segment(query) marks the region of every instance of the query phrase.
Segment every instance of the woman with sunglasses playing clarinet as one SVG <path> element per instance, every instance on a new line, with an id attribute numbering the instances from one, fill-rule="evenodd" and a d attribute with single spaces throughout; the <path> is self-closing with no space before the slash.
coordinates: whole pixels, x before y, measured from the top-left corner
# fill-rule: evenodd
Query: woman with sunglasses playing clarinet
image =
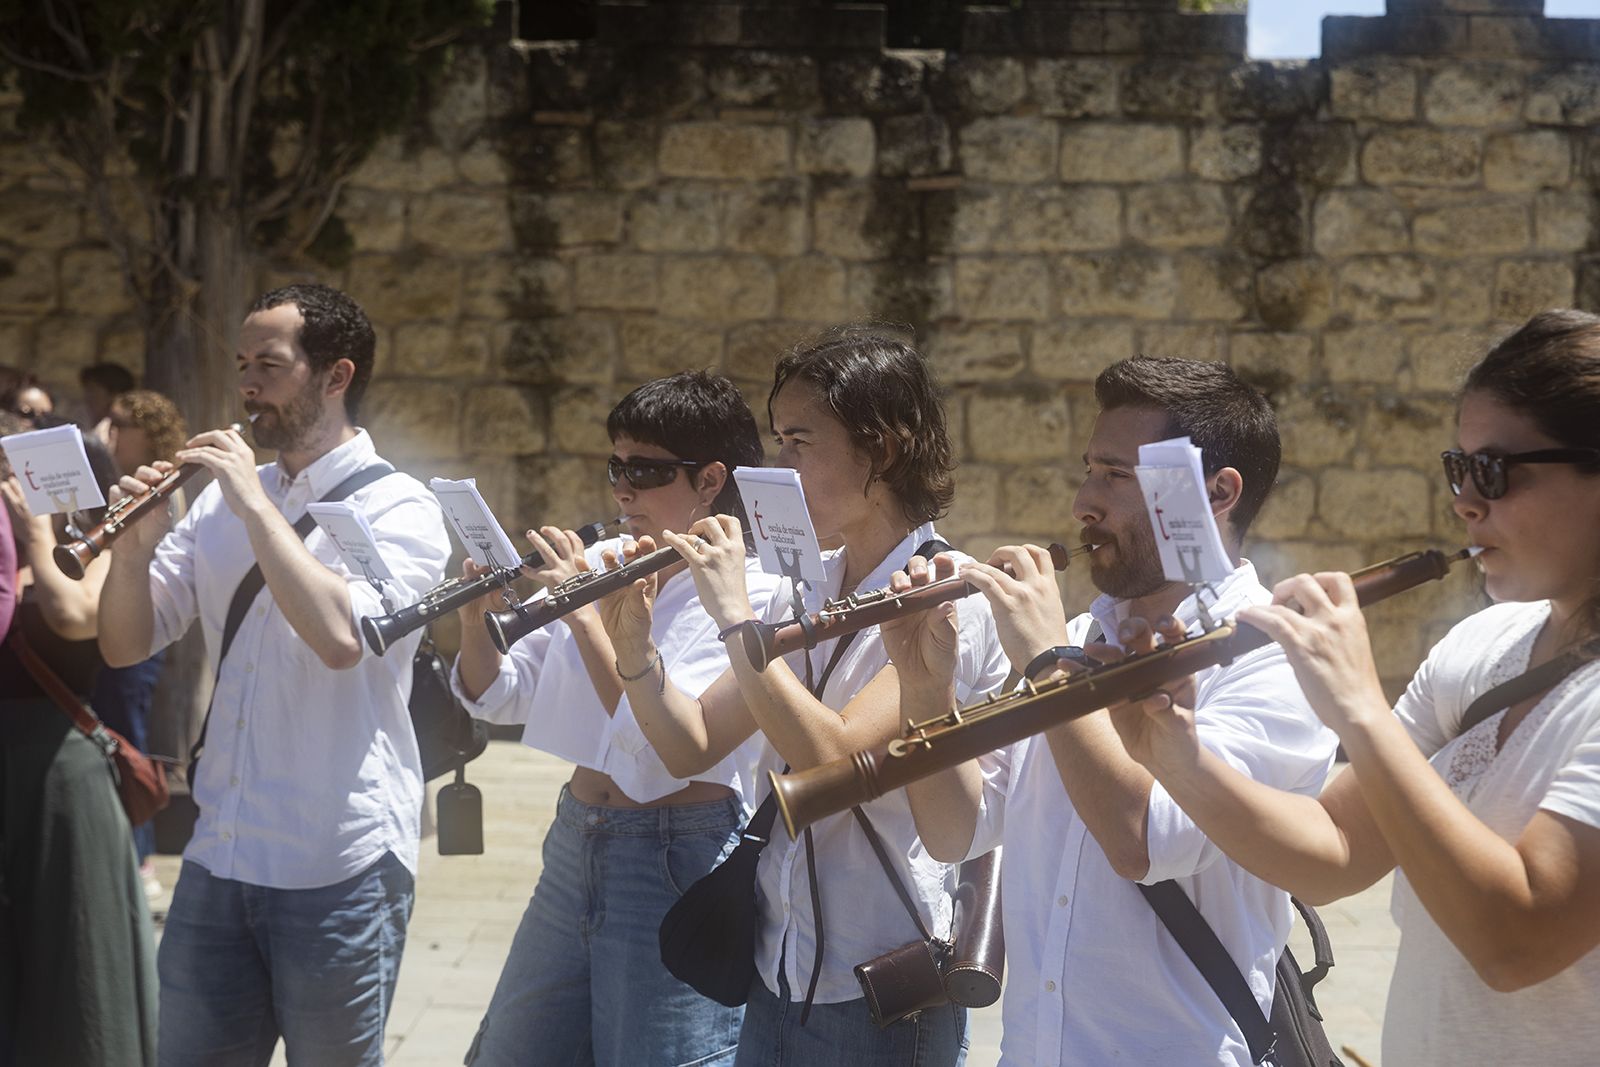
<path id="1" fill-rule="evenodd" d="M 506 722 L 526 721 L 524 742 L 576 763 L 543 846 L 543 869 L 467 1061 L 471 1064 L 695 1065 L 730 1062 L 743 1011 L 714 1003 L 667 973 L 660 963 L 658 930 L 663 915 L 684 889 L 710 870 L 736 840 L 752 796 L 757 746 L 745 746 L 690 774 L 673 774 L 634 734 L 615 739 L 612 716 L 630 716 L 614 653 L 591 605 L 521 639 L 503 658 L 490 642 L 482 612 L 504 606 L 486 597 L 462 608 L 462 648 L 452 677 L 458 693 L 477 717 Z M 715 513 L 743 514 L 731 469 L 762 462 L 762 445 L 753 417 L 734 383 L 699 371 L 650 381 L 627 395 L 607 417 L 613 452 L 606 471 L 629 537 L 647 537 Z M 682 564 L 661 572 L 660 609 L 650 636 L 695 694 L 727 668 L 726 654 Z M 585 552 L 576 533 L 549 527 L 526 534 L 546 562 L 532 576 L 548 588 L 597 564 L 600 545 Z M 775 586 L 749 559 L 751 596 L 764 603 Z"/>
<path id="2" fill-rule="evenodd" d="M 1600 757 L 1600 405 L 1600 318 L 1581 311 L 1541 312 L 1493 349 L 1469 374 L 1458 405 L 1457 448 L 1443 453 L 1446 476 L 1494 605 L 1460 622 L 1432 650 L 1391 713 L 1379 684 L 1363 619 L 1346 574 L 1299 575 L 1277 585 L 1274 602 L 1240 614 L 1282 644 L 1312 707 L 1339 736 L 1352 767 L 1315 800 L 1276 791 L 1247 780 L 1197 745 L 1182 689 L 1113 711 L 1124 741 L 1218 846 L 1253 873 L 1317 904 L 1358 892 L 1398 866 L 1392 906 L 1402 934 L 1384 1023 L 1383 1062 L 1395 1064 L 1537 1064 L 1558 1067 L 1593 1064 L 1600 1031 Z"/>
<path id="3" fill-rule="evenodd" d="M 951 868 L 930 858 L 918 839 L 903 792 L 861 806 L 868 826 L 849 813 L 818 822 L 795 842 L 776 824 L 756 870 L 757 919 L 755 967 L 736 1064 L 955 1065 L 964 1051 L 965 1011 L 947 1003 L 879 1028 L 852 968 L 931 935 L 945 937 L 950 925 Z M 951 451 L 942 404 L 922 356 L 900 340 L 845 330 L 781 359 L 767 406 L 782 464 L 800 471 L 811 518 L 821 542 L 844 546 L 826 560 L 827 581 L 811 595 L 830 598 L 880 588 L 915 555 L 935 553 L 934 522 L 953 496 Z M 659 611 L 659 592 L 645 579 L 601 601 L 602 620 L 612 639 L 637 725 L 676 774 L 690 774 L 723 758 L 759 732 L 768 747 L 762 768 L 807 767 L 886 741 L 900 729 L 898 680 L 875 627 L 792 654 L 758 672 L 737 640 L 727 640 L 731 670 L 695 697 L 651 641 L 652 605 Z M 792 589 L 786 584 L 763 611 L 750 608 L 740 522 L 725 513 L 661 537 L 686 556 L 703 604 L 725 637 L 752 619 L 783 620 L 793 611 Z M 1007 669 L 985 601 L 975 597 L 961 603 L 958 697 L 975 697 L 1001 684 Z"/>

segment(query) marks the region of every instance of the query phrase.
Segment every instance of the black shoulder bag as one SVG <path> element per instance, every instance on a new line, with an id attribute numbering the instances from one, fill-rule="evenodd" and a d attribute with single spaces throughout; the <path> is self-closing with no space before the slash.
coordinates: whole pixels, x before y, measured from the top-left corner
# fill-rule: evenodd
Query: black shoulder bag
<path id="1" fill-rule="evenodd" d="M 705 996 L 730 1008 L 745 1004 L 756 976 L 755 947 L 758 913 L 755 884 L 759 858 L 770 841 L 777 813 L 776 796 L 770 792 L 747 824 L 738 845 L 726 860 L 692 884 L 663 916 L 658 935 L 662 963 L 671 974 Z M 821 691 L 853 637 L 853 633 L 840 639 L 822 673 Z"/>
<path id="2" fill-rule="evenodd" d="M 450 690 L 446 668 L 430 642 L 424 640 L 413 659 L 413 687 L 408 709 L 421 753 L 425 781 L 456 769 L 458 783 L 463 785 L 460 769 L 484 750 L 488 739 L 486 726 L 472 719 Z M 220 678 L 221 667 L 239 629 L 266 580 L 257 564 L 243 576 L 229 603 L 218 655 L 216 678 Z M 376 463 L 356 471 L 320 498 L 320 502 L 339 501 L 395 471 L 386 463 Z M 200 734 L 190 750 L 186 778 L 192 795 L 198 761 L 204 749 L 212 708 L 209 704 Z M 304 541 L 315 526 L 315 518 L 308 513 L 292 524 L 297 535 Z"/>
<path id="3" fill-rule="evenodd" d="M 1179 884 L 1171 879 L 1150 885 L 1136 884 L 1150 906 L 1218 997 L 1243 1034 L 1253 1063 L 1282 1067 L 1344 1067 L 1324 1032 L 1323 1018 L 1314 1000 L 1313 989 L 1334 965 L 1330 940 L 1316 911 L 1294 897 L 1290 899 L 1306 923 L 1313 944 L 1315 964 L 1311 971 L 1303 972 L 1286 945 L 1276 964 L 1275 992 L 1270 1017 L 1262 1012 L 1248 985 L 1223 944 Z"/>

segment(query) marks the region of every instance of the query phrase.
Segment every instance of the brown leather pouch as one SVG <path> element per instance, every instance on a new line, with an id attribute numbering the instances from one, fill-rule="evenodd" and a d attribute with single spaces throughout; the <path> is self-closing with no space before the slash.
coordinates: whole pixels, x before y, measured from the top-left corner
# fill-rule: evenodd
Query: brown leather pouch
<path id="1" fill-rule="evenodd" d="M 959 868 L 957 889 L 954 895 L 953 950 L 943 972 L 945 987 L 952 1002 L 970 1008 L 986 1007 L 998 1001 L 1004 970 L 1004 941 L 1001 925 L 998 850 L 964 862 Z"/>
<path id="2" fill-rule="evenodd" d="M 932 939 L 914 941 L 856 966 L 854 971 L 862 987 L 873 1020 L 882 1029 L 926 1009 L 948 1003 L 941 967 L 942 958 L 948 954 L 948 946 L 940 940 Z"/>

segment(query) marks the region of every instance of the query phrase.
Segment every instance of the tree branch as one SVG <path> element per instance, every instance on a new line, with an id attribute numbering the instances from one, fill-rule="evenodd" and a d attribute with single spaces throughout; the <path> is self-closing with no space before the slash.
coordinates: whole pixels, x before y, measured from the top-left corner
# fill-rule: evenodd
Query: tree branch
<path id="1" fill-rule="evenodd" d="M 92 83 L 98 80 L 98 76 L 75 71 L 46 61 L 29 58 L 17 52 L 0 37 L 0 54 L 8 61 L 17 66 L 60 78 L 64 80 L 82 83 Z"/>

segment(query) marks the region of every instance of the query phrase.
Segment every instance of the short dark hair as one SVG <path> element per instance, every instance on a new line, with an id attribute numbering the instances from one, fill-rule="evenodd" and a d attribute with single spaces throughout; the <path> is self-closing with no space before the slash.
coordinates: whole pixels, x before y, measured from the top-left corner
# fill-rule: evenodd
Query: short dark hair
<path id="1" fill-rule="evenodd" d="M 1281 445 L 1275 413 L 1265 396 L 1238 377 L 1231 368 L 1221 362 L 1140 356 L 1112 363 L 1095 380 L 1095 397 L 1102 411 L 1131 407 L 1161 409 L 1167 416 L 1166 437 L 1187 436 L 1202 452 L 1204 473 L 1210 475 L 1227 466 L 1239 471 L 1243 481 L 1238 502 L 1228 516 L 1236 535 L 1242 538 L 1273 488 L 1281 461 Z"/>
<path id="2" fill-rule="evenodd" d="M 910 343 L 875 328 L 851 326 L 834 331 L 789 353 L 778 362 L 768 402 L 769 422 L 774 398 L 792 380 L 811 384 L 851 436 L 853 444 L 868 455 L 871 465 L 864 493 L 873 480 L 882 480 L 894 493 L 908 522 L 919 524 L 937 519 L 946 512 L 954 495 L 953 471 L 955 464 L 942 397 L 924 357 Z"/>
<path id="3" fill-rule="evenodd" d="M 373 327 L 361 307 L 347 295 L 332 287 L 317 283 L 297 283 L 274 289 L 258 297 L 248 310 L 247 315 L 294 303 L 304 319 L 297 338 L 313 370 L 323 371 L 342 358 L 351 359 L 355 369 L 344 397 L 346 410 L 352 424 L 357 420 L 361 401 L 371 379 L 376 341 Z"/>
<path id="4" fill-rule="evenodd" d="M 761 466 L 765 458 L 760 432 L 742 393 L 730 379 L 701 370 L 682 372 L 647 382 L 631 391 L 612 409 L 607 419 L 607 435 L 614 441 L 619 435 L 666 449 L 678 458 L 706 464 L 721 461 L 730 475 L 713 504 L 714 513 L 734 515 L 747 524 L 740 494 L 731 473 L 738 466 Z"/>
<path id="5" fill-rule="evenodd" d="M 136 386 L 135 376 L 126 367 L 114 362 L 99 362 L 83 368 L 79 373 L 78 378 L 80 386 L 97 385 L 114 397 L 133 390 Z"/>

